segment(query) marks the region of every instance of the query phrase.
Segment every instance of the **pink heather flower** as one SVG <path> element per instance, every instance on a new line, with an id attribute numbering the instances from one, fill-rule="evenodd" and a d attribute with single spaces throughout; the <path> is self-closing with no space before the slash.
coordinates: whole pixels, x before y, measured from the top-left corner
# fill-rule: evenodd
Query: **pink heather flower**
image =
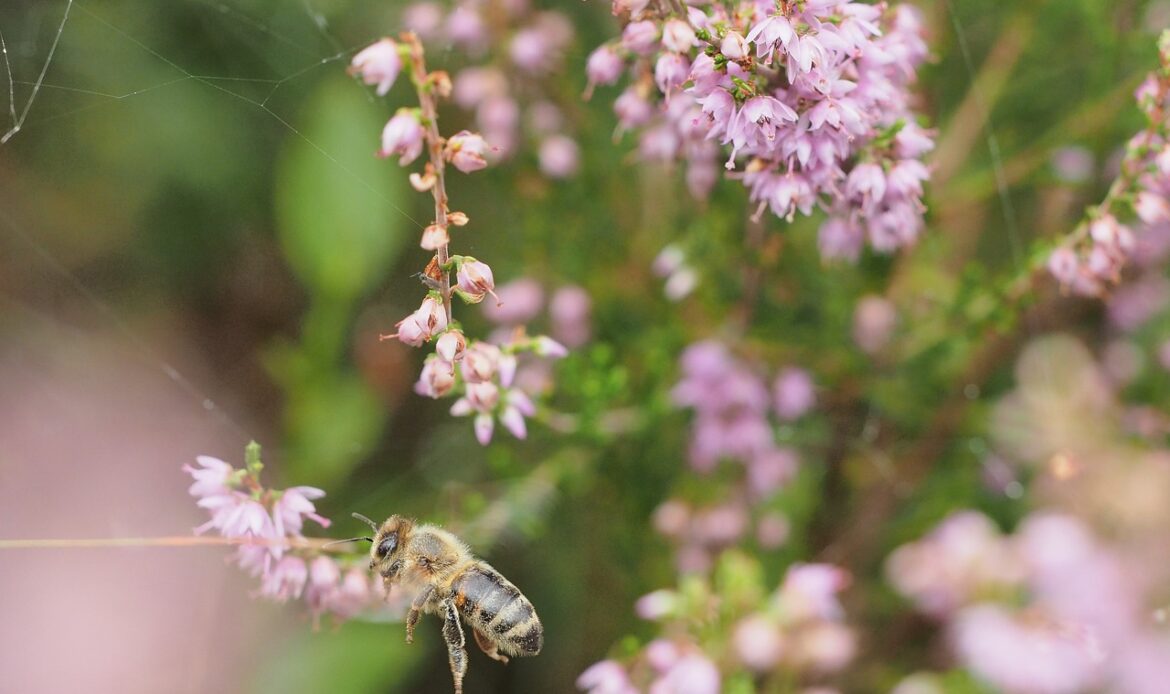
<path id="1" fill-rule="evenodd" d="M 483 311 L 486 318 L 496 324 L 510 326 L 526 324 L 538 315 L 544 303 L 544 293 L 539 282 L 530 278 L 520 278 L 499 287 L 497 291 L 497 303 L 484 304 Z"/>
<path id="2" fill-rule="evenodd" d="M 311 501 L 325 496 L 325 492 L 318 488 L 306 486 L 300 486 L 285 489 L 273 506 L 273 516 L 276 528 L 279 534 L 288 534 L 299 536 L 303 527 L 304 518 L 311 519 L 324 528 L 329 527 L 330 521 L 316 513 L 315 505 Z"/>
<path id="3" fill-rule="evenodd" d="M 276 532 L 274 523 L 264 506 L 240 492 L 232 492 L 226 495 L 206 497 L 198 501 L 197 505 L 208 510 L 212 515 L 211 520 L 195 529 L 195 534 L 201 534 L 212 528 L 217 529 L 224 537 L 252 537 L 270 539 L 281 539 Z"/>
<path id="4" fill-rule="evenodd" d="M 812 624 L 803 630 L 800 639 L 795 645 L 798 650 L 797 659 L 817 672 L 836 672 L 845 667 L 856 653 L 856 637 L 849 628 L 839 623 L 826 621 Z"/>
<path id="5" fill-rule="evenodd" d="M 850 262 L 856 262 L 860 255 L 861 249 L 864 243 L 864 232 L 856 222 L 836 217 L 830 217 L 820 227 L 818 237 L 818 244 L 821 256 L 827 260 L 841 259 Z"/>
<path id="6" fill-rule="evenodd" d="M 351 73 L 360 75 L 364 83 L 368 85 L 376 85 L 376 92 L 378 96 L 384 96 L 393 85 L 402 67 L 402 63 L 397 44 L 389 38 L 384 38 L 359 52 L 353 58 L 350 69 Z"/>
<path id="7" fill-rule="evenodd" d="M 478 53 L 482 51 L 488 41 L 488 31 L 479 12 L 468 4 L 462 4 L 455 7 L 447 19 L 446 26 L 446 36 L 454 43 L 474 53 Z"/>
<path id="8" fill-rule="evenodd" d="M 471 110 L 487 99 L 493 97 L 507 96 L 508 87 L 507 78 L 501 71 L 493 67 L 474 66 L 463 69 L 454 77 L 452 96 L 453 101 L 462 108 Z"/>
<path id="9" fill-rule="evenodd" d="M 1162 195 L 1145 190 L 1138 192 L 1134 208 L 1137 215 L 1144 223 L 1151 226 L 1170 222 L 1170 204 Z"/>
<path id="10" fill-rule="evenodd" d="M 614 110 L 619 120 L 619 131 L 632 129 L 647 124 L 654 114 L 654 107 L 639 91 L 636 87 L 630 86 L 614 101 Z"/>
<path id="11" fill-rule="evenodd" d="M 572 139 L 564 135 L 552 135 L 541 142 L 538 153 L 538 160 L 541 171 L 551 178 L 562 179 L 571 177 L 577 172 L 579 165 L 579 149 L 577 143 Z"/>
<path id="12" fill-rule="evenodd" d="M 209 456 L 197 456 L 196 460 L 202 469 L 193 468 L 185 464 L 182 469 L 193 477 L 195 481 L 188 489 L 190 495 L 201 498 L 228 495 L 230 491 L 230 479 L 235 470 L 231 465 L 217 458 Z"/>
<path id="13" fill-rule="evenodd" d="M 457 273 L 457 287 L 464 299 L 472 303 L 479 303 L 487 293 L 495 296 L 494 289 L 494 278 L 490 267 L 487 264 L 469 257 L 461 264 Z"/>
<path id="14" fill-rule="evenodd" d="M 559 359 L 567 356 L 569 352 L 567 348 L 555 340 L 542 334 L 533 340 L 533 352 L 538 356 Z"/>
<path id="15" fill-rule="evenodd" d="M 859 300 L 854 312 L 853 321 L 853 338 L 860 349 L 868 354 L 874 354 L 882 350 L 890 340 L 897 321 L 897 314 L 893 303 L 883 297 L 876 295 L 868 295 Z"/>
<path id="16" fill-rule="evenodd" d="M 775 549 L 783 545 L 787 540 L 791 531 L 791 525 L 784 515 L 774 512 L 764 514 L 757 523 L 756 530 L 756 541 L 763 549 Z"/>
<path id="17" fill-rule="evenodd" d="M 777 415 L 782 419 L 790 420 L 799 418 L 812 408 L 815 403 L 815 389 L 810 375 L 804 370 L 792 366 L 781 371 L 774 384 L 775 407 Z"/>
<path id="18" fill-rule="evenodd" d="M 443 19 L 443 10 L 437 3 L 429 2 L 417 2 L 410 5 L 402 12 L 402 23 L 404 28 L 415 33 L 425 41 L 433 40 L 437 35 Z"/>
<path id="19" fill-rule="evenodd" d="M 494 146 L 491 150 L 499 156 L 505 156 L 514 149 L 520 121 L 520 109 L 516 100 L 506 95 L 494 95 L 486 98 L 480 103 L 476 111 L 476 120 L 478 125 L 492 142 Z"/>
<path id="20" fill-rule="evenodd" d="M 450 137 L 447 142 L 445 150 L 445 156 L 455 167 L 464 173 L 470 173 L 485 168 L 488 162 L 483 158 L 489 148 L 481 135 L 464 130 Z"/>
<path id="21" fill-rule="evenodd" d="M 849 175 L 845 188 L 847 195 L 860 201 L 863 210 L 871 210 L 882 201 L 885 194 L 887 183 L 885 174 L 880 164 L 870 163 L 862 163 L 857 165 Z"/>
<path id="22" fill-rule="evenodd" d="M 1074 251 L 1070 248 L 1062 246 L 1053 251 L 1048 260 L 1047 266 L 1049 271 L 1057 281 L 1066 286 L 1072 285 L 1076 282 L 1079 272 L 1079 261 Z"/>
<path id="23" fill-rule="evenodd" d="M 724 37 L 720 45 L 720 52 L 728 59 L 737 61 L 742 60 L 747 56 L 750 49 L 747 42 L 743 36 L 737 32 L 733 31 L 729 31 Z"/>
<path id="24" fill-rule="evenodd" d="M 662 42 L 667 50 L 677 53 L 688 53 L 697 43 L 695 32 L 687 22 L 677 19 L 670 19 L 664 24 Z"/>
<path id="25" fill-rule="evenodd" d="M 915 123 L 910 122 L 904 125 L 894 137 L 896 157 L 910 159 L 918 158 L 934 149 L 934 142 L 926 131 Z"/>
<path id="26" fill-rule="evenodd" d="M 780 590 L 779 601 L 783 607 L 785 616 L 794 620 L 811 619 L 832 620 L 841 618 L 843 611 L 836 597 L 850 582 L 849 574 L 842 569 L 828 564 L 794 564 L 788 571 Z"/>
<path id="27" fill-rule="evenodd" d="M 299 598 L 305 586 L 308 576 L 308 570 L 303 559 L 293 555 L 287 555 L 280 559 L 263 578 L 260 591 L 261 595 L 269 599 L 283 603 L 291 598 Z"/>
<path id="28" fill-rule="evenodd" d="M 513 63 L 526 72 L 537 74 L 547 72 L 557 58 L 554 45 L 550 42 L 550 38 L 541 27 L 530 27 L 519 31 L 513 36 L 509 49 L 510 56 Z"/>
<path id="29" fill-rule="evenodd" d="M 617 82 L 621 75 L 624 68 L 624 61 L 614 48 L 608 45 L 603 45 L 594 50 L 589 56 L 586 66 L 586 73 L 590 86 L 603 85 L 611 85 Z"/>
<path id="30" fill-rule="evenodd" d="M 732 640 L 737 657 L 747 668 L 756 672 L 768 672 L 776 666 L 783 651 L 783 638 L 777 625 L 763 615 L 755 614 L 741 620 L 734 628 Z"/>
<path id="31" fill-rule="evenodd" d="M 340 567 L 328 556 L 317 556 L 308 566 L 308 580 L 304 590 L 304 597 L 311 613 L 315 619 L 328 610 L 330 605 L 336 598 L 341 577 Z"/>
<path id="32" fill-rule="evenodd" d="M 1083 641 L 1072 636 L 1057 623 L 1047 623 L 1036 618 L 1027 619 L 1014 616 L 998 605 L 979 604 L 961 612 L 952 624 L 952 639 L 959 659 L 977 675 L 1000 691 L 1029 692 L 1073 693 L 1097 688 L 1102 673 L 1100 659 L 1092 657 Z"/>
<path id="33" fill-rule="evenodd" d="M 665 674 L 650 685 L 649 694 L 720 694 L 720 674 L 715 665 L 703 655 L 693 654 L 682 657 Z"/>
<path id="34" fill-rule="evenodd" d="M 446 312 L 442 304 L 435 297 L 428 296 L 423 301 L 419 309 L 396 324 L 397 332 L 391 336 L 408 345 L 418 347 L 431 339 L 434 335 L 446 330 L 447 326 Z"/>
<path id="35" fill-rule="evenodd" d="M 630 22 L 624 29 L 621 40 L 623 47 L 632 52 L 645 55 L 652 53 L 657 46 L 658 40 L 658 29 L 654 22 L 649 20 Z"/>
<path id="36" fill-rule="evenodd" d="M 437 355 L 432 355 L 426 359 L 418 381 L 414 387 L 415 392 L 421 395 L 435 399 L 442 397 L 452 390 L 456 382 L 454 366 L 451 362 Z"/>
<path id="37" fill-rule="evenodd" d="M 1075 184 L 1083 183 L 1089 180 L 1094 172 L 1095 164 L 1095 159 L 1091 151 L 1084 147 L 1076 146 L 1068 146 L 1055 150 L 1050 159 L 1050 163 L 1056 177 L 1063 182 Z"/>
<path id="38" fill-rule="evenodd" d="M 638 691 L 629 680 L 629 676 L 620 664 L 612 660 L 603 660 L 587 668 L 577 679 L 575 684 L 577 688 L 590 694 L 637 694 Z"/>
<path id="39" fill-rule="evenodd" d="M 565 286 L 554 293 L 549 304 L 549 313 L 552 324 L 552 331 L 555 338 L 568 348 L 576 348 L 587 342 L 591 334 L 590 316 L 591 310 L 591 300 L 585 289 L 577 286 Z"/>
<path id="40" fill-rule="evenodd" d="M 728 128 L 725 138 L 733 143 L 733 150 L 727 164 L 728 168 L 732 168 L 734 158 L 738 150 L 746 148 L 771 149 L 774 145 L 783 122 L 795 122 L 798 118 L 792 108 L 772 96 L 757 96 L 745 101 L 735 120 Z"/>
<path id="41" fill-rule="evenodd" d="M 680 301 L 692 293 L 697 286 L 699 281 L 699 277 L 696 271 L 689 267 L 684 267 L 671 274 L 664 286 L 664 295 L 671 301 L 675 302 Z"/>
<path id="42" fill-rule="evenodd" d="M 487 382 L 482 382 L 478 383 L 468 383 L 466 387 L 466 400 L 473 410 L 481 412 L 492 412 L 500 400 L 500 393 L 499 388 L 495 383 Z"/>
<path id="43" fill-rule="evenodd" d="M 663 93 L 668 95 L 679 87 L 688 79 L 690 71 L 690 62 L 680 54 L 674 53 L 663 53 L 657 60 L 655 68 L 655 80 L 658 87 Z"/>
<path id="44" fill-rule="evenodd" d="M 653 515 L 653 525 L 658 532 L 667 537 L 674 538 L 680 537 L 689 529 L 691 516 L 689 505 L 677 499 L 671 499 L 661 504 L 655 511 Z"/>
<path id="45" fill-rule="evenodd" d="M 462 359 L 466 346 L 466 339 L 462 331 L 455 329 L 451 329 L 446 332 L 440 337 L 436 343 L 436 354 L 445 361 L 453 363 Z"/>
<path id="46" fill-rule="evenodd" d="M 494 428 L 494 421 L 491 415 L 486 413 L 481 413 L 476 416 L 474 420 L 473 426 L 476 438 L 479 443 L 486 446 L 491 441 Z"/>
<path id="47" fill-rule="evenodd" d="M 462 374 L 465 380 L 471 383 L 489 382 L 496 372 L 502 357 L 500 349 L 494 345 L 480 341 L 476 341 L 466 348 L 462 362 Z"/>
<path id="48" fill-rule="evenodd" d="M 400 109 L 387 123 L 382 134 L 382 148 L 378 154 L 383 157 L 400 156 L 399 164 L 404 166 L 412 162 L 421 154 L 424 142 L 423 129 L 415 112 L 410 109 Z"/>
<path id="49" fill-rule="evenodd" d="M 634 608 L 635 613 L 642 619 L 652 621 L 659 620 L 673 613 L 678 603 L 678 596 L 674 591 L 666 590 L 657 590 L 639 598 L 636 602 Z"/>
<path id="50" fill-rule="evenodd" d="M 788 19 L 784 16 L 777 14 L 769 17 L 752 27 L 746 37 L 747 41 L 757 44 L 757 56 L 765 63 L 771 63 L 776 50 L 780 48 L 782 52 L 788 48 L 796 38 L 796 33 Z"/>
<path id="51" fill-rule="evenodd" d="M 346 572 L 342 578 L 339 587 L 327 604 L 327 608 L 340 618 L 345 619 L 357 614 L 366 608 L 375 597 L 371 587 L 367 571 L 361 568 L 355 567 Z"/>
<path id="52" fill-rule="evenodd" d="M 794 451 L 788 448 L 777 448 L 753 457 L 747 467 L 747 476 L 748 486 L 757 498 L 766 498 L 783 486 L 795 475 L 799 461 Z"/>

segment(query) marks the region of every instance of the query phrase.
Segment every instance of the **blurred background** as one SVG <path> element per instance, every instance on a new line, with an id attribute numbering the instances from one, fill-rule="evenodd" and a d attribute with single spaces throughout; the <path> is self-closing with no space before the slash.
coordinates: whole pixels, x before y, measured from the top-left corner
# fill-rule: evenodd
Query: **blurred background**
<path id="1" fill-rule="evenodd" d="M 0 132 L 20 123 L 0 153 L 0 538 L 89 538 L 185 535 L 202 521 L 180 467 L 204 453 L 239 463 L 247 440 L 261 441 L 272 486 L 316 485 L 329 491 L 319 505 L 337 538 L 361 533 L 348 513 L 413 515 L 454 529 L 532 598 L 546 626 L 546 651 L 503 667 L 473 652 L 467 692 L 566 692 L 589 663 L 638 648 L 654 631 L 631 610 L 638 597 L 676 581 L 674 545 L 653 529 L 653 515 L 668 498 L 711 501 L 713 484 L 687 470 L 688 415 L 669 401 L 685 345 L 727 332 L 725 317 L 746 309 L 753 320 L 746 351 L 774 369 L 796 364 L 815 375 L 817 408 L 809 420 L 778 432 L 804 461 L 795 480 L 762 509 L 784 515 L 786 541 L 756 553 L 772 586 L 792 560 L 843 562 L 855 577 L 845 605 L 861 636 L 855 673 L 838 682 L 844 691 L 886 691 L 905 673 L 946 662 L 928 622 L 911 616 L 883 578 L 883 557 L 956 509 L 976 507 L 1009 528 L 1035 504 L 1047 469 L 1020 467 L 993 455 L 990 410 L 1018 385 L 1012 369 L 1025 345 L 1054 331 L 1075 335 L 1090 359 L 1110 357 L 1131 375 L 1113 385 L 1154 413 L 1164 406 L 1169 378 L 1156 359 L 1168 327 L 1165 280 L 1158 269 L 1128 305 L 1066 299 L 1049 281 L 1036 280 L 1023 302 L 1006 290 L 1028 269 L 1035 242 L 1066 233 L 1109 186 L 1124 142 L 1142 123 L 1130 94 L 1156 62 L 1155 36 L 1170 24 L 1168 2 L 921 2 L 933 55 L 921 78 L 922 109 L 939 132 L 926 233 L 915 250 L 892 257 L 866 255 L 857 266 L 821 264 L 816 248 L 817 220 L 769 221 L 764 249 L 745 260 L 740 241 L 749 206 L 741 186 L 722 182 L 706 204 L 687 197 L 681 172 L 637 163 L 635 142 L 614 135 L 613 90 L 585 99 L 584 58 L 619 29 L 607 2 L 531 2 L 533 9 L 555 10 L 572 32 L 560 57 L 523 97 L 525 123 L 553 114 L 576 150 L 542 152 L 544 125 L 525 126 L 500 164 L 450 182 L 451 201 L 474 221 L 455 235 L 456 250 L 490 262 L 500 286 L 525 277 L 512 298 L 535 331 L 557 330 L 549 302 L 566 286 L 587 291 L 591 310 L 573 354 L 539 377 L 555 384 L 527 440 L 477 445 L 469 422 L 411 391 L 424 354 L 376 337 L 417 306 L 424 253 L 416 246 L 431 200 L 411 190 L 397 162 L 375 158 L 382 124 L 413 96 L 403 84 L 383 100 L 345 73 L 353 52 L 403 25 L 401 3 L 340 0 L 180 0 L 173 2 L 8 0 L 0 11 L 14 99 Z M 256 586 L 226 561 L 224 548 L 6 549 L 0 553 L 0 690 L 15 692 L 447 692 L 450 678 L 437 622 L 425 617 L 413 647 L 402 643 L 402 625 L 360 619 L 315 630 L 299 608 L 249 599 Z M 872 293 L 897 306 L 894 346 L 875 359 L 854 343 L 858 299 Z M 651 262 L 670 243 L 702 262 L 697 290 L 680 302 L 668 298 Z M 438 46 L 427 55 L 431 67 L 451 70 L 492 59 Z M 765 276 L 754 307 L 738 306 L 745 261 Z M 460 308 L 468 332 L 483 334 L 515 320 Z M 475 126 L 475 117 L 452 105 L 442 113 L 445 132 Z"/>

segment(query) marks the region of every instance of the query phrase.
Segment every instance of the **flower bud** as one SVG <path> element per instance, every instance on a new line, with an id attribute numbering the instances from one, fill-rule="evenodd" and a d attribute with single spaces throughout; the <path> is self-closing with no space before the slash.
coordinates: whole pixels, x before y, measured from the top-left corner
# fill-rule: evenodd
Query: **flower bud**
<path id="1" fill-rule="evenodd" d="M 456 168 L 465 173 L 469 173 L 485 168 L 487 163 L 484 157 L 488 146 L 481 135 L 464 130 L 448 139 L 445 152 L 447 158 Z"/>
<path id="2" fill-rule="evenodd" d="M 490 381 L 495 374 L 501 357 L 499 348 L 488 343 L 476 341 L 465 350 L 462 362 L 462 372 L 464 379 L 470 383 L 477 383 Z"/>
<path id="3" fill-rule="evenodd" d="M 463 333 L 457 329 L 451 329 L 440 336 L 436 344 L 436 353 L 443 359 L 449 362 L 455 362 L 462 359 L 466 346 L 466 341 Z"/>
<path id="4" fill-rule="evenodd" d="M 541 357 L 562 358 L 568 355 L 569 351 L 566 347 L 555 340 L 547 336 L 541 335 L 534 340 L 533 349 L 534 353 Z"/>
<path id="5" fill-rule="evenodd" d="M 722 40 L 720 48 L 721 53 L 730 60 L 738 61 L 743 59 L 748 55 L 749 49 L 747 42 L 741 34 L 733 31 L 729 31 Z"/>
<path id="6" fill-rule="evenodd" d="M 379 41 L 367 47 L 355 55 L 349 69 L 350 73 L 360 75 L 364 83 L 368 85 L 376 85 L 376 92 L 378 96 L 384 96 L 393 85 L 402 67 L 402 63 L 397 44 L 389 38 L 384 38 Z"/>
<path id="7" fill-rule="evenodd" d="M 418 381 L 415 385 L 415 393 L 436 399 L 450 392 L 455 383 L 454 365 L 448 360 L 432 355 L 426 360 Z"/>
<path id="8" fill-rule="evenodd" d="M 586 72 L 590 85 L 612 85 L 618 80 L 624 67 L 624 62 L 621 57 L 613 47 L 604 45 L 592 51 L 587 61 Z"/>
<path id="9" fill-rule="evenodd" d="M 461 293 L 461 297 L 470 303 L 476 303 L 481 302 L 485 294 L 494 294 L 494 279 L 490 266 L 473 258 L 469 258 L 461 264 L 457 274 L 457 288 Z"/>
<path id="10" fill-rule="evenodd" d="M 1076 280 L 1079 270 L 1079 261 L 1077 255 L 1072 249 L 1062 246 L 1053 251 L 1048 260 L 1047 266 L 1049 271 L 1057 281 L 1066 286 L 1073 284 Z"/>
<path id="11" fill-rule="evenodd" d="M 562 179 L 570 177 L 578 171 L 579 161 L 579 149 L 575 141 L 564 135 L 552 135 L 541 143 L 538 154 L 539 165 L 542 172 L 551 178 Z"/>
<path id="12" fill-rule="evenodd" d="M 690 64 L 682 55 L 675 53 L 665 53 L 659 57 L 655 67 L 655 81 L 661 91 L 666 94 L 681 86 L 688 78 L 690 71 Z"/>
<path id="13" fill-rule="evenodd" d="M 656 47 L 658 36 L 658 31 L 654 21 L 644 20 L 628 24 L 623 31 L 622 38 L 622 45 L 628 50 L 643 55 L 651 53 Z"/>
<path id="14" fill-rule="evenodd" d="M 382 146 L 378 156 L 387 157 L 395 155 L 400 155 L 399 163 L 404 166 L 412 162 L 421 154 L 424 142 L 423 129 L 415 112 L 409 109 L 401 109 L 387 122 L 382 134 Z"/>
<path id="15" fill-rule="evenodd" d="M 696 34 L 689 24 L 679 19 L 671 19 L 665 23 L 663 31 L 662 44 L 670 51 L 678 53 L 687 53 L 696 43 Z"/>
<path id="16" fill-rule="evenodd" d="M 446 227 L 435 224 L 430 224 L 424 230 L 420 244 L 424 250 L 435 251 L 448 244 L 450 240 L 448 232 Z"/>

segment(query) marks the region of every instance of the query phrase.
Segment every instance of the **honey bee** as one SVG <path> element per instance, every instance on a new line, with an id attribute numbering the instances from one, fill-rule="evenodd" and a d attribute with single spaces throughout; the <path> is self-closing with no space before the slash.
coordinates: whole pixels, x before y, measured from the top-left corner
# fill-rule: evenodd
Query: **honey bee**
<path id="1" fill-rule="evenodd" d="M 467 667 L 464 633 L 460 618 L 470 627 L 477 645 L 491 658 L 507 664 L 509 656 L 535 656 L 543 646 L 543 627 L 530 601 L 510 582 L 486 562 L 474 556 L 468 547 L 453 534 L 435 526 L 393 515 L 380 526 L 357 512 L 353 516 L 369 524 L 376 534 L 371 538 L 360 538 L 372 542 L 370 569 L 379 573 L 387 590 L 397 584 L 414 596 L 406 619 L 406 643 L 412 643 L 414 629 L 422 613 L 436 614 L 443 622 L 443 634 L 447 647 L 455 694 L 462 694 L 462 683 Z"/>

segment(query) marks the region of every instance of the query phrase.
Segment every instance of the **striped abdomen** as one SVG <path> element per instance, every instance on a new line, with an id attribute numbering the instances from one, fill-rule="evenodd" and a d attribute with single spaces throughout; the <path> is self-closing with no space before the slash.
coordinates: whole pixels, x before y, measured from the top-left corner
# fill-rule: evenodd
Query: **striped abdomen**
<path id="1" fill-rule="evenodd" d="M 543 644 L 543 628 L 530 601 L 511 583 L 497 571 L 485 563 L 481 563 L 466 570 L 453 586 L 456 604 L 467 623 L 494 644 L 502 653 L 524 656 L 538 654 Z"/>

